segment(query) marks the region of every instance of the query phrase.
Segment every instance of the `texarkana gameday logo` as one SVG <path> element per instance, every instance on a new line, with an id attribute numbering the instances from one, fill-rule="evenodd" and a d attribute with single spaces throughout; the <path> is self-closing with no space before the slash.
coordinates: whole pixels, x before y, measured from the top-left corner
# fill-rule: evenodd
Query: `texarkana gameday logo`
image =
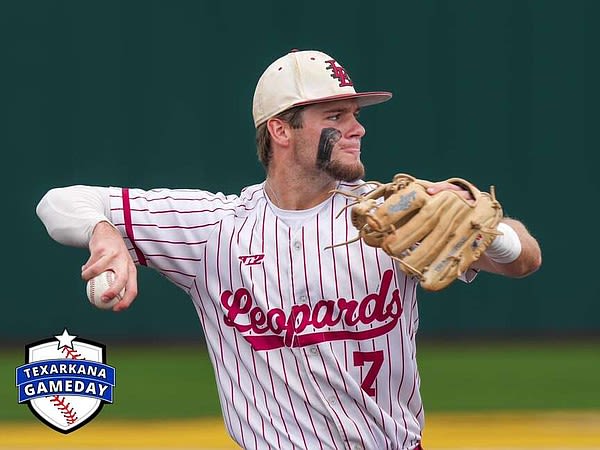
<path id="1" fill-rule="evenodd" d="M 105 364 L 106 360 L 105 345 L 71 336 L 65 328 L 61 335 L 29 344 L 25 348 L 25 365 L 16 368 L 16 382 L 18 389 L 18 403 L 27 403 L 33 414 L 44 423 L 57 431 L 67 434 L 81 427 L 93 419 L 100 411 L 105 403 L 113 403 L 113 388 L 115 384 L 115 369 Z"/>

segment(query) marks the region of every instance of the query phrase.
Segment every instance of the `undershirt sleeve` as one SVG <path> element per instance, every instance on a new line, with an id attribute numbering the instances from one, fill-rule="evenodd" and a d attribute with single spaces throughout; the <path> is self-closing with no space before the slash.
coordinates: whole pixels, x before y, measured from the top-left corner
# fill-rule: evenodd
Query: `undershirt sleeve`
<path id="1" fill-rule="evenodd" d="M 99 222 L 104 221 L 110 223 L 110 211 L 109 188 L 92 186 L 77 185 L 68 187 L 54 188 L 47 192 L 37 205 L 36 212 L 46 228 L 49 235 L 58 242 L 65 245 L 82 248 L 87 248 L 94 228 Z"/>

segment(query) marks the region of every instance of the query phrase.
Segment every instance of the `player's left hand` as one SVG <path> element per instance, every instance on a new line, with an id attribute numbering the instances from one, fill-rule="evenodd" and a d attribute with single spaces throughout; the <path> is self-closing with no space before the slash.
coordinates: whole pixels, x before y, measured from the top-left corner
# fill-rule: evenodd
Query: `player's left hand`
<path id="1" fill-rule="evenodd" d="M 472 195 L 470 191 L 456 184 L 450 183 L 446 181 L 442 181 L 440 182 L 436 182 L 427 188 L 427 194 L 433 195 L 446 190 L 451 190 L 456 192 L 471 204 L 475 203 L 475 199 Z"/>
<path id="2" fill-rule="evenodd" d="M 438 182 L 416 179 L 408 174 L 395 174 L 393 181 L 389 183 L 381 183 L 371 192 L 361 197 L 351 194 L 356 200 L 352 209 L 352 223 L 359 231 L 359 237 L 368 245 L 380 248 L 400 264 L 398 268 L 411 276 L 418 277 L 423 288 L 433 291 L 443 289 L 464 272 L 478 259 L 498 234 L 496 227 L 502 217 L 502 209 L 493 189 L 491 194 L 482 192 L 467 180 L 454 178 Z M 383 197 L 384 201 L 380 205 L 374 201 Z"/>

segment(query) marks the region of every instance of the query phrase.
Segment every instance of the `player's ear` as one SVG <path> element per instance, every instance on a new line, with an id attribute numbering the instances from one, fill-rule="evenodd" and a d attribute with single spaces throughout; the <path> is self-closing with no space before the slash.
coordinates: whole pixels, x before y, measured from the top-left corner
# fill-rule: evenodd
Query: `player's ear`
<path id="1" fill-rule="evenodd" d="M 290 125 L 285 121 L 279 118 L 274 117 L 268 120 L 266 124 L 269 133 L 271 137 L 271 141 L 276 144 L 280 146 L 286 147 L 290 144 L 291 132 L 290 134 L 291 129 Z"/>

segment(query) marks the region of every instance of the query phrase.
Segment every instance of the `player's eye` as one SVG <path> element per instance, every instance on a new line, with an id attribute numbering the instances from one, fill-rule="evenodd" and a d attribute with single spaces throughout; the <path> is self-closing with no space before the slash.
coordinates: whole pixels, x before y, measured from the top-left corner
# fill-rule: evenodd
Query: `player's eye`
<path id="1" fill-rule="evenodd" d="M 328 116 L 328 120 L 337 121 L 340 119 L 341 113 L 338 113 Z"/>

